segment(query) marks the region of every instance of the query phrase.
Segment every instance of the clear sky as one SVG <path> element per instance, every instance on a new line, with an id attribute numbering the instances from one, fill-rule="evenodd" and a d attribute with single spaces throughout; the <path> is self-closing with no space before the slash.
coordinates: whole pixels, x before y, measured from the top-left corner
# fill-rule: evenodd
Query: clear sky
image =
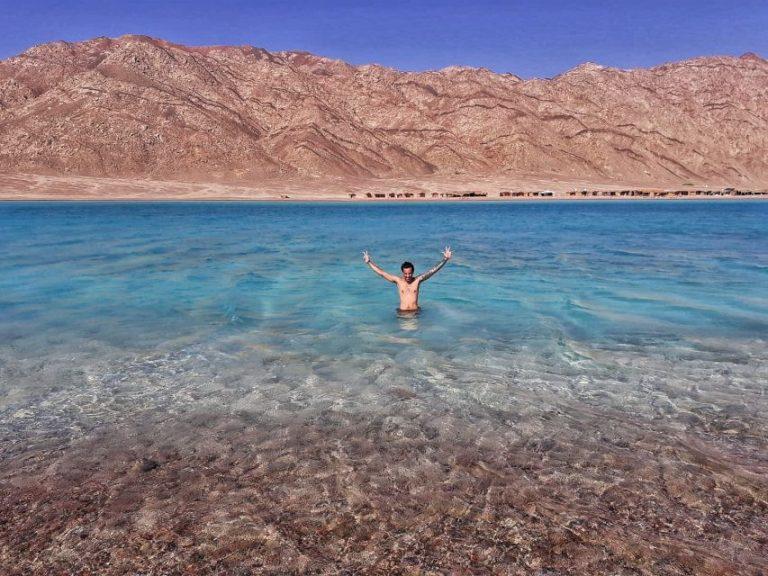
<path id="1" fill-rule="evenodd" d="M 292 2 L 248 0 L 136 0 L 0 0 L 0 59 L 16 54 L 33 45 L 56 40 L 78 41 L 98 36 L 117 36 L 130 33 L 145 34 L 188 45 L 247 44 L 272 50 L 304 50 L 356 64 L 377 63 L 405 70 L 437 69 L 451 64 L 486 67 L 498 72 L 511 72 L 524 77 L 551 77 L 585 61 L 625 68 L 647 66 L 703 55 L 738 55 L 750 51 L 768 57 L 768 0 L 601 0 L 537 0 L 502 1 L 480 0 L 371 0 L 300 0 Z"/>

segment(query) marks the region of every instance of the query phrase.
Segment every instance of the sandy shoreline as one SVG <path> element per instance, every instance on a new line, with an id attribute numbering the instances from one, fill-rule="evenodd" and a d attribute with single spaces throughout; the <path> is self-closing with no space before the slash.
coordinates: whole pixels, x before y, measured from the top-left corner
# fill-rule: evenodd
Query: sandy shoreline
<path id="1" fill-rule="evenodd" d="M 724 185 L 687 183 L 683 186 L 651 186 L 646 183 L 624 183 L 551 180 L 531 177 L 527 178 L 459 176 L 422 179 L 357 179 L 349 178 L 268 180 L 250 185 L 215 183 L 22 174 L 0 174 L 0 201 L 70 200 L 117 201 L 302 201 L 388 202 L 397 201 L 421 202 L 462 201 L 485 202 L 575 200 L 720 199 L 768 199 L 768 185 L 755 185 L 736 188 Z"/>

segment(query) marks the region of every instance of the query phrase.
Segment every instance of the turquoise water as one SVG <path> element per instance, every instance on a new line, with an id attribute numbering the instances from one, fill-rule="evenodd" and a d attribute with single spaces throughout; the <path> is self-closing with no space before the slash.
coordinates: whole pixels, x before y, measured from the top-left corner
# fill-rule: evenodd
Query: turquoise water
<path id="1" fill-rule="evenodd" d="M 11 534 L 49 522 L 61 549 L 125 550 L 113 558 L 137 559 L 133 535 L 162 532 L 183 516 L 174 546 L 152 557 L 171 572 L 177 552 L 193 564 L 217 548 L 246 550 L 222 568 L 224 574 L 253 559 L 248 539 L 268 537 L 273 550 L 303 550 L 307 556 L 273 564 L 302 571 L 306 557 L 321 566 L 339 557 L 338 519 L 345 519 L 344 562 L 365 574 L 383 558 L 417 558 L 449 572 L 456 563 L 498 573 L 530 573 L 537 566 L 559 566 L 543 573 L 619 573 L 630 565 L 645 573 L 680 574 L 668 566 L 690 566 L 690 573 L 737 573 L 765 568 L 765 514 L 755 500 L 768 489 L 768 202 L 648 202 L 501 203 L 497 204 L 0 203 L 0 477 L 10 496 L 0 502 L 11 519 L 38 518 L 8 526 Z M 422 287 L 420 315 L 398 319 L 396 289 L 363 265 L 361 251 L 367 249 L 379 265 L 394 273 L 407 258 L 422 272 L 438 261 L 447 243 L 455 258 Z M 584 526 L 594 535 L 561 553 L 556 550 Z M 19 551 L 17 566 L 46 555 Z M 484 552 L 470 561 L 466 550 L 482 544 Z M 540 559 L 525 556 L 537 541 Z M 556 546 L 541 534 L 560 534 Z"/>
<path id="2" fill-rule="evenodd" d="M 0 342 L 45 353 L 40 337 L 65 348 L 67 342 L 90 341 L 139 350 L 180 340 L 211 341 L 235 334 L 290 350 L 342 355 L 385 349 L 395 353 L 398 345 L 385 344 L 387 337 L 406 337 L 420 348 L 444 352 L 467 340 L 480 347 L 551 343 L 563 338 L 586 343 L 677 342 L 699 337 L 749 339 L 768 334 L 768 203 L 679 203 L 442 204 L 432 205 L 186 204 L 32 204 L 0 204 L 0 313 Z M 419 273 L 435 264 L 445 243 L 453 246 L 457 257 L 422 289 L 423 314 L 409 324 L 392 314 L 397 302 L 395 290 L 361 264 L 360 251 L 367 248 L 380 265 L 396 273 L 402 260 L 415 261 Z"/>
<path id="3" fill-rule="evenodd" d="M 13 410 L 46 397 L 91 386 L 104 395 L 104 376 L 147 362 L 140 374 L 153 376 L 157 402 L 172 402 L 162 394 L 163 386 L 205 386 L 219 378 L 262 393 L 275 381 L 301 393 L 305 385 L 334 390 L 333 401 L 356 408 L 373 398 L 387 402 L 379 381 L 365 371 L 377 365 L 406 390 L 427 388 L 441 379 L 484 391 L 497 403 L 511 381 L 545 382 L 557 388 L 570 379 L 602 388 L 613 384 L 599 377 L 615 376 L 622 357 L 630 356 L 651 372 L 679 359 L 717 361 L 760 357 L 768 329 L 768 202 L 664 202 L 464 204 L 92 203 L 7 203 L 0 205 L 0 349 L 3 353 L 5 401 Z M 366 248 L 381 266 L 396 273 L 402 260 L 415 262 L 417 274 L 438 262 L 443 245 L 453 246 L 455 259 L 421 288 L 422 313 L 415 318 L 397 318 L 397 291 L 362 264 L 361 251 Z M 700 368 L 676 363 L 681 383 Z M 86 429 L 103 420 L 82 423 Z"/>

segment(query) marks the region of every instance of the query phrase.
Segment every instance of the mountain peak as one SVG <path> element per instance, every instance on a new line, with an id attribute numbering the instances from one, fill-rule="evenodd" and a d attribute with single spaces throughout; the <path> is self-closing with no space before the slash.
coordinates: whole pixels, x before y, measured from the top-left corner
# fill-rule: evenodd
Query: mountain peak
<path id="1" fill-rule="evenodd" d="M 765 64 L 766 60 L 755 53 L 753 52 L 749 52 L 742 54 L 739 58 L 742 60 L 755 61 L 760 62 Z"/>
<path id="2" fill-rule="evenodd" d="M 290 175 L 386 177 L 412 177 L 436 174 L 522 174 L 624 182 L 741 184 L 747 182 L 768 182 L 768 116 L 763 99 L 768 87 L 768 67 L 744 62 L 766 62 L 758 56 L 697 58 L 647 69 L 622 70 L 587 62 L 552 80 L 526 80 L 482 68 L 450 66 L 437 71 L 405 72 L 376 65 L 354 65 L 302 51 L 272 52 L 249 46 L 184 46 L 141 34 L 71 43 L 50 43 L 0 63 L 0 171 L 59 173 L 104 176 L 248 181 Z"/>

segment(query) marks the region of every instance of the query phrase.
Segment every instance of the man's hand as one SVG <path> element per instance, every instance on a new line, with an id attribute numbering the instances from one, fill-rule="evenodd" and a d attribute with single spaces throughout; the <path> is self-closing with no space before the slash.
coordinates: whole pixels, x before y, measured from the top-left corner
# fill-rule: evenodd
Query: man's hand
<path id="1" fill-rule="evenodd" d="M 446 246 L 442 253 L 444 259 L 431 269 L 425 273 L 417 277 L 417 281 L 426 281 L 444 266 L 452 257 L 452 252 L 449 246 Z"/>
<path id="2" fill-rule="evenodd" d="M 387 280 L 394 283 L 398 281 L 398 277 L 388 273 L 375 264 L 367 251 L 362 251 L 364 262 L 375 272 Z"/>

